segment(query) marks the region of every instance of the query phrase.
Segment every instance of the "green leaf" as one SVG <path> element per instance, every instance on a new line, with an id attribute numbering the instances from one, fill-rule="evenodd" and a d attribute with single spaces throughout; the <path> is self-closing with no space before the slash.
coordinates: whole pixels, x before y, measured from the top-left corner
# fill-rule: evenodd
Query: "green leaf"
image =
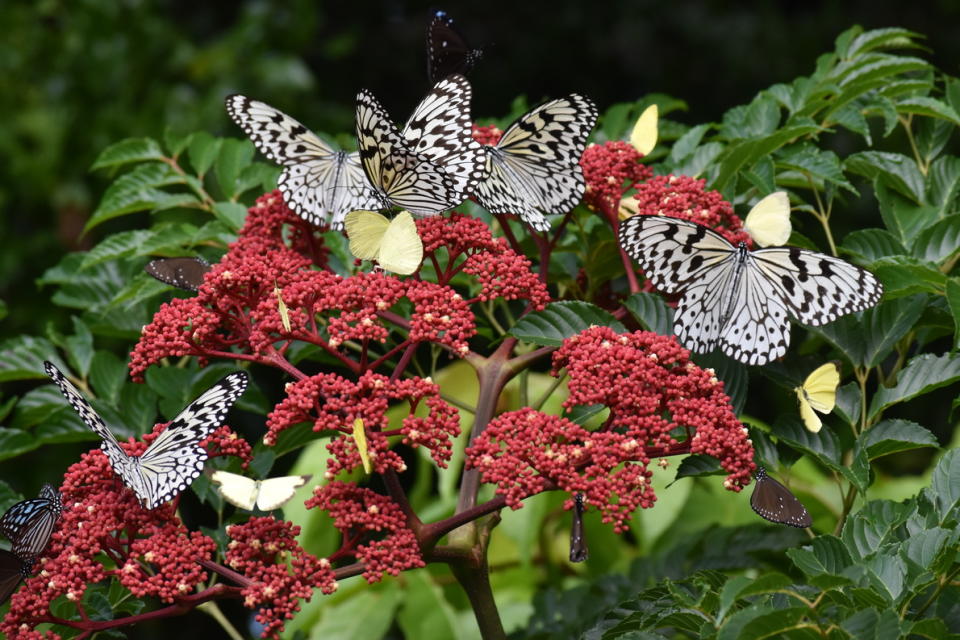
<path id="1" fill-rule="evenodd" d="M 89 371 L 90 363 L 93 357 L 93 337 L 87 325 L 78 317 L 75 316 L 71 318 L 74 328 L 74 335 L 65 338 L 63 346 L 67 352 L 67 356 L 73 366 L 81 377 L 85 377 Z"/>
<path id="2" fill-rule="evenodd" d="M 97 395 L 114 405 L 118 402 L 120 392 L 126 379 L 127 367 L 123 361 L 111 352 L 103 351 L 97 351 L 93 357 L 90 369 L 89 378 L 90 383 Z"/>
<path id="3" fill-rule="evenodd" d="M 397 616 L 397 621 L 405 637 L 410 638 L 458 638 L 458 625 L 455 613 L 450 603 L 445 600 L 443 592 L 432 580 L 428 571 L 420 571 L 406 572 L 406 589 L 404 602 Z"/>
<path id="4" fill-rule="evenodd" d="M 234 202 L 216 202 L 213 206 L 213 211 L 218 220 L 235 232 L 239 231 L 243 225 L 248 211 L 247 207 L 240 203 Z"/>
<path id="5" fill-rule="evenodd" d="M 897 27 L 867 30 L 857 35 L 850 41 L 844 53 L 845 58 L 854 58 L 879 49 L 887 49 L 920 48 L 920 45 L 913 40 L 920 37 L 918 33 Z"/>
<path id="6" fill-rule="evenodd" d="M 853 255 L 865 263 L 871 263 L 882 258 L 897 255 L 906 255 L 907 251 L 896 237 L 886 230 L 874 228 L 853 231 L 846 235 L 840 247 L 841 252 Z"/>
<path id="7" fill-rule="evenodd" d="M 778 130 L 770 135 L 757 139 L 752 139 L 732 145 L 724 152 L 717 176 L 712 185 L 713 189 L 721 190 L 728 185 L 737 172 L 798 138 L 815 133 L 820 130 L 817 125 L 812 123 L 795 126 L 789 126 Z"/>
<path id="8" fill-rule="evenodd" d="M 912 246 L 912 253 L 917 258 L 931 263 L 940 264 L 947 259 L 957 254 L 960 249 L 960 214 L 955 214 L 942 219 L 919 233 Z"/>
<path id="9" fill-rule="evenodd" d="M 930 488 L 924 489 L 924 493 L 932 503 L 936 505 L 940 518 L 940 523 L 944 522 L 955 508 L 960 498 L 960 449 L 951 449 L 944 453 L 933 472 Z"/>
<path id="10" fill-rule="evenodd" d="M 546 346 L 560 346 L 564 340 L 595 325 L 611 327 L 615 332 L 626 332 L 624 326 L 608 312 L 593 304 L 577 301 L 562 301 L 549 304 L 543 311 L 533 312 L 523 317 L 510 329 L 509 334 L 526 342 Z"/>
<path id="11" fill-rule="evenodd" d="M 908 256 L 894 256 L 879 260 L 872 265 L 873 274 L 884 284 L 884 295 L 887 300 L 920 293 L 943 294 L 946 282 L 946 276 L 933 265 Z"/>
<path id="12" fill-rule="evenodd" d="M 84 233 L 110 219 L 136 212 L 150 210 L 170 195 L 158 187 L 185 184 L 185 179 L 164 163 L 150 162 L 138 166 L 128 173 L 124 174 L 108 187 L 99 204 L 84 227 Z"/>
<path id="13" fill-rule="evenodd" d="M 938 118 L 945 120 L 956 126 L 960 126 L 960 117 L 954 109 L 947 104 L 939 100 L 933 98 L 921 96 L 913 96 L 895 102 L 898 112 Z"/>
<path id="14" fill-rule="evenodd" d="M 63 366 L 61 361 L 56 357 L 57 350 L 51 341 L 44 338 L 24 335 L 8 339 L 0 343 L 0 382 L 29 379 L 45 379 L 43 364 L 44 360 L 52 360 L 59 366 Z"/>
<path id="15" fill-rule="evenodd" d="M 673 335 L 673 311 L 660 296 L 645 292 L 639 292 L 630 296 L 623 301 L 623 305 L 646 330 L 668 336 Z"/>
<path id="16" fill-rule="evenodd" d="M 869 416 L 872 420 L 882 411 L 892 405 L 909 400 L 960 380 L 960 355 L 948 354 L 937 356 L 930 354 L 922 354 L 915 357 L 899 372 L 897 384 L 893 388 L 880 387 L 874 396 L 870 405 Z"/>
<path id="17" fill-rule="evenodd" d="M 894 453 L 924 447 L 939 447 L 937 439 L 929 430 L 911 421 L 899 419 L 888 419 L 879 422 L 862 435 L 862 441 L 870 460 Z"/>
<path id="18" fill-rule="evenodd" d="M 954 337 L 954 349 L 960 349 L 960 278 L 951 278 L 946 282 L 945 291 L 946 299 L 953 317 L 955 326 Z"/>
<path id="19" fill-rule="evenodd" d="M 847 424 L 852 426 L 857 425 L 860 416 L 861 404 L 861 394 L 860 389 L 856 382 L 851 382 L 838 388 L 834 413 L 840 416 Z"/>
<path id="20" fill-rule="evenodd" d="M 843 356 L 855 366 L 875 366 L 885 359 L 899 340 L 911 329 L 921 316 L 927 304 L 924 295 L 908 298 L 900 298 L 886 302 L 858 314 L 847 315 L 830 324 L 811 330 L 821 334 L 841 351 Z"/>
<path id="21" fill-rule="evenodd" d="M 718 460 L 711 456 L 704 454 L 690 455 L 683 459 L 678 467 L 674 481 L 687 477 L 700 477 L 721 475 L 725 475 L 726 471 L 721 467 Z"/>
<path id="22" fill-rule="evenodd" d="M 247 140 L 223 139 L 215 167 L 218 183 L 224 195 L 228 198 L 232 198 L 239 194 L 237 183 L 242 171 L 251 163 L 254 153 L 254 146 Z"/>
<path id="23" fill-rule="evenodd" d="M 739 413 L 744 407 L 748 393 L 749 377 L 746 366 L 715 350 L 707 354 L 691 354 L 691 359 L 701 368 L 713 370 L 714 374 L 724 385 L 724 393 L 729 397 L 734 412 Z"/>
<path id="24" fill-rule="evenodd" d="M 808 178 L 812 178 L 815 183 L 822 185 L 831 184 L 857 195 L 857 190 L 845 177 L 838 155 L 830 151 L 821 150 L 811 143 L 805 142 L 782 150 L 776 157 L 776 163 L 778 167 L 798 172 L 803 176 L 802 185 L 809 186 Z"/>
<path id="25" fill-rule="evenodd" d="M 815 457 L 831 469 L 839 471 L 840 467 L 840 446 L 835 434 L 829 429 L 822 429 L 816 433 L 809 432 L 803 425 L 798 416 L 791 414 L 781 414 L 773 424 L 773 433 L 777 438 L 795 448 L 805 452 Z"/>
<path id="26" fill-rule="evenodd" d="M 874 189 L 880 209 L 881 216 L 887 229 L 906 245 L 911 245 L 918 234 L 924 229 L 936 222 L 940 213 L 938 207 L 914 204 L 891 189 L 884 180 L 878 177 L 874 181 Z"/>
<path id="27" fill-rule="evenodd" d="M 81 271 L 105 261 L 136 255 L 143 242 L 152 235 L 151 231 L 145 230 L 133 230 L 116 233 L 99 242 L 91 251 L 85 253 L 80 266 Z"/>
<path id="28" fill-rule="evenodd" d="M 670 163 L 675 165 L 685 160 L 696 150 L 706 133 L 712 126 L 708 124 L 703 124 L 692 127 L 677 140 L 674 143 L 668 157 Z"/>
<path id="29" fill-rule="evenodd" d="M 841 540 L 831 535 L 821 535 L 813 540 L 811 546 L 805 546 L 799 549 L 788 549 L 786 553 L 798 568 L 809 577 L 825 574 L 839 577 L 845 569 L 852 564 L 852 558 Z"/>
<path id="30" fill-rule="evenodd" d="M 318 623 L 308 629 L 310 640 L 349 640 L 355 638 L 363 638 L 371 640 L 378 640 L 385 637 L 393 624 L 395 615 L 402 598 L 401 590 L 395 588 L 386 588 L 366 589 L 353 594 L 348 598 L 334 604 L 324 602 L 322 617 Z"/>
<path id="31" fill-rule="evenodd" d="M 960 158 L 953 156 L 943 156 L 933 162 L 927 176 L 927 202 L 935 207 L 936 218 L 943 218 L 955 212 L 955 203 L 960 192 Z"/>
<path id="32" fill-rule="evenodd" d="M 913 159 L 905 155 L 896 153 L 875 151 L 865 151 L 849 155 L 844 162 L 845 170 L 872 179 L 880 179 L 897 192 L 909 198 L 916 204 L 923 204 L 924 179 L 922 174 Z"/>
<path id="33" fill-rule="evenodd" d="M 218 157 L 223 140 L 219 138 L 215 138 L 207 132 L 200 131 L 194 134 L 191 137 L 188 149 L 190 163 L 197 175 L 201 176 L 205 175 Z"/>
<path id="34" fill-rule="evenodd" d="M 0 429 L 0 460 L 5 460 L 10 459 L 37 448 L 39 445 L 32 434 L 17 429 L 9 428 Z"/>
<path id="35" fill-rule="evenodd" d="M 91 167 L 91 171 L 106 167 L 120 166 L 125 164 L 155 160 L 162 160 L 164 155 L 159 143 L 151 138 L 129 138 L 113 144 L 102 151 Z"/>

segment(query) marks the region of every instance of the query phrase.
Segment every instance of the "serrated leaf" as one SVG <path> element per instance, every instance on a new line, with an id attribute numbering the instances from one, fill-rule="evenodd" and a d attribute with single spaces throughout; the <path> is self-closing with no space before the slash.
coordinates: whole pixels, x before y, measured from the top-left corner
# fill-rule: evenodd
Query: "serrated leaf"
<path id="1" fill-rule="evenodd" d="M 660 296 L 645 292 L 639 292 L 630 296 L 623 301 L 623 305 L 646 330 L 667 336 L 673 335 L 673 311 Z"/>
<path id="2" fill-rule="evenodd" d="M 759 159 L 772 153 L 781 147 L 797 139 L 817 132 L 820 128 L 815 123 L 782 128 L 771 134 L 757 139 L 752 139 L 732 145 L 724 152 L 717 176 L 713 181 L 712 188 L 720 190 L 727 186 L 738 171 L 745 167 L 749 166 Z"/>
<path id="3" fill-rule="evenodd" d="M 617 332 L 626 332 L 624 326 L 608 312 L 593 304 L 577 301 L 562 301 L 549 304 L 543 311 L 533 312 L 523 317 L 510 329 L 509 334 L 527 342 L 544 346 L 560 346 L 564 340 L 594 325 L 608 326 Z"/>
<path id="4" fill-rule="evenodd" d="M 947 302 L 954 320 L 955 329 L 954 332 L 954 349 L 960 349 L 960 278 L 952 278 L 946 281 L 945 294 Z"/>
<path id="5" fill-rule="evenodd" d="M 122 165 L 132 163 L 163 159 L 164 155 L 159 143 L 151 138 L 129 138 L 113 144 L 103 150 L 92 165 L 91 170 Z"/>
<path id="6" fill-rule="evenodd" d="M 940 523 L 944 522 L 954 509 L 960 499 L 960 449 L 951 449 L 944 453 L 933 472 L 930 488 L 923 490 L 931 502 L 937 506 L 937 510 L 940 516 Z"/>
<path id="7" fill-rule="evenodd" d="M 0 382 L 15 380 L 36 379 L 44 379 L 43 366 L 43 360 L 54 360 L 59 366 L 60 362 L 56 357 L 57 350 L 51 341 L 45 338 L 24 335 L 8 339 L 0 343 Z"/>
<path id="8" fill-rule="evenodd" d="M 813 540 L 811 545 L 796 549 L 788 549 L 786 553 L 800 570 L 809 577 L 824 574 L 836 576 L 841 576 L 843 571 L 853 562 L 851 557 L 841 540 L 831 535 L 822 535 Z"/>
<path id="9" fill-rule="evenodd" d="M 874 395 L 870 405 L 869 417 L 872 419 L 885 409 L 894 404 L 907 401 L 960 380 L 960 354 L 946 354 L 939 356 L 931 354 L 922 354 L 915 357 L 899 372 L 897 383 L 893 388 L 880 387 Z"/>
<path id="10" fill-rule="evenodd" d="M 960 192 L 960 158 L 953 156 L 943 156 L 933 162 L 927 174 L 927 202 L 935 207 L 938 219 L 955 212 L 955 203 Z"/>
<path id="11" fill-rule="evenodd" d="M 856 382 L 851 382 L 838 388 L 836 398 L 836 403 L 834 412 L 838 415 L 849 425 L 853 426 L 857 424 L 859 420 L 861 407 L 861 392 L 859 387 Z"/>
<path id="12" fill-rule="evenodd" d="M 907 197 L 917 204 L 923 204 L 924 184 L 924 179 L 915 161 L 906 155 L 896 153 L 875 151 L 865 151 L 849 155 L 844 162 L 845 170 L 872 179 L 879 179 L 884 181 L 890 188 Z"/>
<path id="13" fill-rule="evenodd" d="M 884 545 L 897 542 L 899 538 L 898 528 L 910 517 L 911 509 L 902 503 L 895 503 L 891 501 L 871 501 L 858 511 L 850 515 L 844 525 L 841 538 L 852 557 L 863 559 L 883 552 Z"/>
<path id="14" fill-rule="evenodd" d="M 822 327 L 811 329 L 824 337 L 838 347 L 844 357 L 856 366 L 875 366 L 885 359 L 899 340 L 911 329 L 921 316 L 926 306 L 926 296 L 900 298 L 886 302 L 858 314 L 848 315 Z"/>
<path id="15" fill-rule="evenodd" d="M 912 96 L 897 101 L 896 104 L 898 112 L 903 113 L 907 113 L 943 119 L 956 126 L 960 126 L 960 117 L 954 109 L 947 104 L 939 100 L 924 96 Z"/>
<path id="16" fill-rule="evenodd" d="M 939 443 L 933 433 L 916 423 L 907 420 L 897 419 L 888 419 L 880 422 L 872 427 L 861 436 L 863 445 L 866 449 L 868 455 L 871 460 L 894 453 L 924 447 L 938 447 Z"/>
<path id="17" fill-rule="evenodd" d="M 940 264 L 945 260 L 957 254 L 960 249 L 960 214 L 955 214 L 938 221 L 918 234 L 912 246 L 912 253 L 917 259 L 926 261 L 930 263 Z"/>
<path id="18" fill-rule="evenodd" d="M 830 184 L 857 195 L 855 187 L 849 182 L 845 176 L 838 156 L 831 151 L 822 150 L 809 142 L 782 149 L 776 156 L 776 164 L 781 168 L 800 172 L 807 178 L 811 178 L 818 184 Z"/>
<path id="19" fill-rule="evenodd" d="M 805 452 L 815 457 L 828 467 L 836 471 L 840 471 L 840 446 L 835 434 L 829 429 L 822 429 L 816 433 L 809 432 L 803 425 L 798 416 L 789 414 L 781 414 L 773 424 L 773 433 L 777 438 L 795 448 Z"/>
<path id="20" fill-rule="evenodd" d="M 720 475 L 725 475 L 726 471 L 721 467 L 718 460 L 711 456 L 704 454 L 696 454 L 685 457 L 678 467 L 674 481 L 688 477 L 700 477 Z"/>
<path id="21" fill-rule="evenodd" d="M 884 295 L 887 300 L 920 293 L 942 294 L 946 283 L 946 276 L 931 263 L 926 263 L 909 256 L 894 256 L 879 260 L 872 265 L 872 271 L 884 285 Z"/>
<path id="22" fill-rule="evenodd" d="M 89 374 L 89 381 L 96 394 L 112 404 L 117 402 L 127 374 L 127 368 L 124 362 L 111 352 L 103 351 L 97 351 L 93 357 Z"/>
<path id="23" fill-rule="evenodd" d="M 105 261 L 135 255 L 140 245 L 151 235 L 151 231 L 145 230 L 133 230 L 116 233 L 98 243 L 96 247 L 86 253 L 80 265 L 80 269 L 85 269 Z"/>
<path id="24" fill-rule="evenodd" d="M 213 211 L 218 220 L 235 232 L 240 230 L 244 223 L 248 211 L 247 207 L 240 203 L 232 202 L 216 202 L 213 206 Z"/>
<path id="25" fill-rule="evenodd" d="M 215 137 L 206 132 L 201 131 L 196 133 L 191 137 L 188 149 L 188 156 L 192 167 L 194 171 L 198 176 L 202 176 L 208 172 L 213 163 L 218 157 L 223 140 Z"/>
<path id="26" fill-rule="evenodd" d="M 84 227 L 84 233 L 108 220 L 135 212 L 150 210 L 170 195 L 158 188 L 185 183 L 185 179 L 165 163 L 151 162 L 138 166 L 120 177 L 108 187 L 99 204 Z"/>
<path id="27" fill-rule="evenodd" d="M 889 232 L 883 229 L 870 228 L 851 232 L 845 237 L 840 247 L 841 252 L 853 255 L 865 263 L 871 263 L 882 258 L 897 255 L 906 255 L 907 251 L 897 238 Z"/>
<path id="28" fill-rule="evenodd" d="M 706 133 L 710 129 L 711 125 L 707 124 L 703 124 L 692 127 L 674 142 L 668 157 L 671 164 L 676 164 L 685 160 L 696 150 Z"/>
<path id="29" fill-rule="evenodd" d="M 254 147 L 248 140 L 224 139 L 221 143 L 219 153 L 215 165 L 216 174 L 219 185 L 224 195 L 228 198 L 232 198 L 239 194 L 238 185 L 238 180 L 242 172 L 252 161 L 254 153 Z"/>
<path id="30" fill-rule="evenodd" d="M 852 58 L 857 57 L 878 49 L 903 48 L 920 48 L 919 44 L 913 41 L 919 37 L 918 33 L 898 27 L 867 30 L 857 35 L 851 39 L 845 52 L 845 57 Z"/>

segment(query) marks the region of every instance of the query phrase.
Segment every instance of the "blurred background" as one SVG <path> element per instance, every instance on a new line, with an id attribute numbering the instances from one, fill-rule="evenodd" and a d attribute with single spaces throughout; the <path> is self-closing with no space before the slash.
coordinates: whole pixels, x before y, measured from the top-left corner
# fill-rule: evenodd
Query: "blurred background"
<path id="1" fill-rule="evenodd" d="M 533 102 L 578 90 L 593 98 L 600 108 L 658 91 L 685 100 L 690 110 L 670 116 L 689 124 L 717 120 L 728 107 L 748 101 L 759 89 L 809 73 L 840 32 L 857 22 L 867 28 L 902 26 L 925 34 L 935 65 L 956 74 L 960 52 L 956 31 L 960 2 L 947 0 L 916 5 L 834 0 L 793 3 L 707 1 L 667 3 L 644 0 L 609 0 L 600 3 L 491 0 L 440 7 L 426 2 L 323 2 L 318 0 L 203 2 L 179 0 L 41 0 L 0 2 L 6 45 L 0 48 L 0 264 L 1 338 L 24 332 L 40 333 L 48 321 L 65 322 L 65 311 L 45 304 L 50 293 L 39 292 L 35 280 L 67 251 L 93 246 L 99 236 L 136 223 L 136 217 L 101 226 L 85 237 L 80 232 L 109 178 L 87 170 L 102 148 L 122 138 L 206 130 L 214 134 L 242 136 L 223 112 L 223 96 L 239 91 L 285 110 L 315 130 L 341 133 L 352 130 L 353 98 L 361 87 L 372 89 L 396 118 L 402 118 L 426 90 L 424 35 L 433 8 L 446 8 L 472 45 L 485 48 L 484 59 L 471 76 L 475 91 L 474 113 L 478 118 L 503 116 L 519 94 Z"/>

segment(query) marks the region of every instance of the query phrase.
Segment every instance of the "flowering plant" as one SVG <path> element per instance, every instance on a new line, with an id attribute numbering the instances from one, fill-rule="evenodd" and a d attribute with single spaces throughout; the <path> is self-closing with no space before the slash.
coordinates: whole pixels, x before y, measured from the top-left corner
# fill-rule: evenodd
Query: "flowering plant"
<path id="1" fill-rule="evenodd" d="M 894 113 L 905 133 L 922 138 L 926 120 L 952 122 L 954 106 L 931 97 L 880 100 L 869 82 L 851 97 L 832 88 L 856 81 L 858 66 L 891 60 L 884 82 L 905 81 L 909 59 L 882 51 L 908 42 L 911 34 L 851 31 L 840 39 L 833 62 L 796 86 L 778 85 L 727 114 L 721 127 L 663 122 L 661 147 L 645 158 L 625 141 L 623 109 L 611 108 L 581 160 L 586 186 L 584 202 L 538 234 L 508 215 L 491 216 L 469 202 L 450 214 L 416 220 L 425 260 L 409 278 L 392 275 L 353 261 L 339 232 L 313 227 L 290 211 L 274 187 L 276 171 L 250 160 L 250 143 L 209 137 L 127 140 L 105 150 L 95 166 L 127 169 L 108 190 L 88 227 L 140 210 L 159 212 L 152 228 L 114 233 L 89 252 L 69 256 L 43 280 L 59 286 L 59 299 L 86 308 L 71 336 L 26 337 L 4 344 L 6 379 L 37 377 L 41 360 L 62 349 L 75 379 L 123 437 L 126 452 L 137 456 L 165 427 L 154 425 L 157 407 L 167 416 L 205 382 L 226 370 L 248 367 L 258 385 L 238 405 L 242 412 L 204 441 L 213 466 L 252 474 L 313 473 L 316 480 L 280 514 L 254 515 L 227 507 L 205 477 L 167 506 L 145 511 L 122 486 L 101 451 L 84 452 L 63 475 L 64 515 L 35 573 L 13 597 L 0 629 L 11 638 L 87 637 L 95 632 L 204 609 L 231 634 L 238 633 L 216 604 L 235 601 L 251 612 L 264 638 L 312 628 L 315 634 L 351 604 L 340 585 L 356 575 L 370 585 L 390 576 L 411 576 L 367 593 L 388 594 L 364 622 L 363 637 L 377 637 L 397 619 L 410 637 L 423 637 L 427 608 L 451 606 L 419 568 L 445 566 L 464 592 L 483 638 L 505 637 L 493 563 L 544 567 L 523 580 L 526 589 L 540 588 L 560 565 L 551 549 L 563 536 L 555 522 L 583 494 L 590 538 L 604 541 L 591 560 L 607 570 L 620 562 L 607 550 L 671 549 L 666 529 L 683 526 L 681 511 L 725 504 L 752 518 L 739 492 L 750 483 L 758 460 L 773 468 L 797 464 L 800 493 L 814 517 L 816 531 L 841 533 L 848 564 L 869 566 L 860 573 L 816 567 L 842 540 L 826 533 L 788 557 L 824 593 L 874 589 L 895 570 L 912 581 L 887 599 L 905 604 L 936 581 L 919 573 L 921 549 L 905 546 L 906 517 L 866 518 L 854 510 L 878 476 L 874 461 L 884 455 L 937 445 L 932 431 L 909 419 L 883 417 L 889 408 L 960 381 L 960 360 L 933 352 L 954 335 L 945 319 L 960 316 L 955 249 L 939 239 L 957 231 L 956 216 L 928 214 L 929 207 L 952 212 L 954 159 L 930 145 L 909 160 L 919 173 L 906 175 L 882 152 L 864 151 L 843 158 L 820 146 L 826 127 L 842 127 L 871 141 L 865 115 Z M 751 241 L 735 208 L 783 186 L 812 214 L 833 254 L 838 196 L 862 176 L 873 179 L 885 227 L 852 231 L 839 246 L 883 279 L 889 299 L 871 311 L 805 334 L 791 350 L 804 356 L 752 370 L 720 357 L 691 355 L 671 334 L 672 299 L 658 294 L 614 242 L 620 219 L 632 215 L 665 215 L 706 224 L 734 243 Z M 774 592 L 805 593 L 784 575 L 773 574 L 752 592 L 721 575 L 701 574 L 695 589 L 730 594 L 727 601 L 661 591 L 657 617 L 620 620 L 617 632 L 694 624 L 687 618 L 663 622 L 676 602 L 720 629 L 736 615 L 775 614 Z M 840 389 L 834 424 L 814 436 L 802 429 L 787 392 L 812 360 L 840 357 L 853 381 Z M 27 394 L 14 413 L 14 452 L 90 436 L 85 426 L 41 387 Z M 145 255 L 198 252 L 214 263 L 196 292 L 174 296 L 139 270 Z M 528 634 L 572 638 L 609 614 L 614 603 L 597 596 L 582 618 L 538 600 Z M 939 533 L 954 516 L 952 505 L 940 505 L 935 527 L 929 495 L 913 514 L 940 559 L 935 580 L 954 568 L 945 559 L 958 542 Z M 892 569 L 870 565 L 884 561 L 845 537 L 882 520 L 904 561 Z M 779 619 L 797 629 L 837 619 L 807 597 L 806 609 Z M 756 548 L 775 551 L 798 544 L 796 536 L 752 528 Z M 93 335 L 135 339 L 128 362 L 95 347 Z M 824 477 L 841 489 L 839 503 L 811 488 Z M 719 568 L 783 568 L 785 564 L 743 559 Z M 477 126 L 474 136 L 485 145 L 497 142 L 497 127 Z M 700 493 L 679 499 L 666 480 Z M 759 402 L 748 386 L 786 399 Z M 918 626 L 937 594 L 912 613 Z M 672 575 L 644 574 L 634 586 Z M 666 525 L 644 514 L 662 512 Z M 198 226 L 194 212 L 211 216 Z"/>

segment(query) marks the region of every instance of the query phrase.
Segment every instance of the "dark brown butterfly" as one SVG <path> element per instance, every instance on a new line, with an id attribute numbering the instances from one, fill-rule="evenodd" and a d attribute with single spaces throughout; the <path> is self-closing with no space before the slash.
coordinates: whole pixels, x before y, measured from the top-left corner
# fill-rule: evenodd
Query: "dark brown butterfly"
<path id="1" fill-rule="evenodd" d="M 453 20 L 445 11 L 437 10 L 428 26 L 426 39 L 427 55 L 427 71 L 430 82 L 434 84 L 453 74 L 465 74 L 471 70 L 482 56 L 482 49 L 471 49 L 462 34 L 455 28 Z"/>
<path id="2" fill-rule="evenodd" d="M 4 603 L 18 587 L 20 582 L 31 575 L 33 560 L 25 561 L 21 560 L 16 554 L 6 550 L 0 550 L 0 604 Z"/>
<path id="3" fill-rule="evenodd" d="M 148 263 L 144 268 L 147 273 L 163 283 L 190 291 L 197 291 L 203 283 L 204 275 L 211 269 L 211 265 L 201 258 L 177 257 L 173 258 L 164 258 L 156 259 Z"/>
<path id="4" fill-rule="evenodd" d="M 812 520 L 807 510 L 791 491 L 782 484 L 766 474 L 765 469 L 761 466 L 755 474 L 756 484 L 750 501 L 752 509 L 760 516 L 772 522 L 803 528 L 811 526 Z"/>
<path id="5" fill-rule="evenodd" d="M 582 516 L 585 509 L 584 502 L 584 494 L 576 493 L 574 500 L 574 505 L 570 538 L 570 545 L 569 558 L 571 562 L 582 562 L 588 559 L 589 553 L 588 547 L 585 539 Z"/>

